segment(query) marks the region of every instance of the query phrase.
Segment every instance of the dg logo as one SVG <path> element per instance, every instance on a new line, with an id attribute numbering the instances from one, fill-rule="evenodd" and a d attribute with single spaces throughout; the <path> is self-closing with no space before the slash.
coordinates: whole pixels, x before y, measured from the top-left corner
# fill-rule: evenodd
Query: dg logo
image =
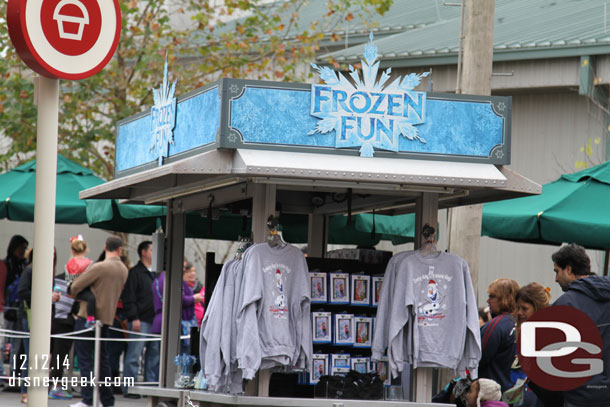
<path id="1" fill-rule="evenodd" d="M 519 361 L 523 370 L 532 381 L 538 385 L 549 390 L 558 391 L 566 391 L 582 386 L 593 376 L 603 371 L 602 351 L 603 347 L 600 333 L 594 322 L 582 311 L 568 306 L 553 306 L 538 311 L 527 321 L 522 324 L 518 341 Z"/>

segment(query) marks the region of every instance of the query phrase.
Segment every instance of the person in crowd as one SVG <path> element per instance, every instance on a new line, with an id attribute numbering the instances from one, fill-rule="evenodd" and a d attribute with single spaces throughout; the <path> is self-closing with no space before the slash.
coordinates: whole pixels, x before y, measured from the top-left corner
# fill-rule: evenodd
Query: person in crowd
<path id="1" fill-rule="evenodd" d="M 19 304 L 19 300 L 17 296 L 18 280 L 26 265 L 26 261 L 25 254 L 28 246 L 28 242 L 22 235 L 13 235 L 7 248 L 7 253 L 5 258 L 0 261 L 0 309 L 3 313 L 4 323 L 4 329 L 19 330 L 19 326 L 17 314 Z M 22 338 L 10 338 L 7 340 L 10 344 L 10 360 L 15 360 L 15 352 L 21 346 Z M 4 368 L 3 363 L 0 363 L 0 374 L 4 374 Z M 4 339 L 0 338 L 3 350 L 5 346 Z M 12 370 L 14 364 L 10 363 L 10 369 Z"/>
<path id="2" fill-rule="evenodd" d="M 533 282 L 520 288 L 515 297 L 517 309 L 516 311 L 517 319 L 517 340 L 519 335 L 521 324 L 529 319 L 536 312 L 548 306 L 551 298 L 550 290 L 535 282 Z M 543 407 L 543 402 L 539 400 L 530 387 L 529 382 L 519 363 L 516 346 L 514 360 L 511 370 L 511 383 L 515 384 L 519 378 L 527 381 L 523 388 L 522 393 L 523 400 L 521 405 L 524 407 Z"/>
<path id="3" fill-rule="evenodd" d="M 564 392 L 564 407 L 600 407 L 609 405 L 610 379 L 610 277 L 604 277 L 596 275 L 591 271 L 591 263 L 584 247 L 574 244 L 563 245 L 552 257 L 555 279 L 564 292 L 553 305 L 569 306 L 584 312 L 597 326 L 601 335 L 603 347 L 602 351 L 603 371 L 595 375 L 581 386 Z"/>
<path id="4" fill-rule="evenodd" d="M 515 280 L 500 278 L 492 282 L 488 288 L 488 304 L 493 318 L 481 328 L 481 341 L 482 355 L 479 365 L 479 377 L 495 380 L 500 385 L 503 392 L 509 389 L 512 385 L 510 378 L 511 367 L 514 360 L 515 338 L 515 321 L 513 316 L 516 310 L 515 297 L 520 285 Z"/>
<path id="5" fill-rule="evenodd" d="M 468 407 L 508 407 L 507 403 L 501 401 L 501 388 L 499 384 L 492 380 L 483 378 L 480 378 L 473 383 L 470 393 L 468 394 L 469 398 L 469 402 Z"/>
<path id="6" fill-rule="evenodd" d="M 33 256 L 33 250 L 29 250 L 26 254 L 26 266 L 21 275 L 15 282 L 17 285 L 17 296 L 19 300 L 17 315 L 17 322 L 18 330 L 24 332 L 29 332 L 29 311 L 31 307 L 32 264 Z M 22 379 L 28 375 L 28 370 L 29 338 L 22 338 L 18 347 L 15 352 L 17 364 L 21 367 L 20 375 Z M 27 404 L 27 388 L 22 381 L 20 387 L 21 399 L 21 403 Z M 55 301 L 55 294 L 53 298 Z"/>
<path id="7" fill-rule="evenodd" d="M 112 375 L 113 381 L 115 384 L 115 379 L 121 377 L 121 368 L 120 364 L 121 360 L 121 355 L 125 356 L 127 349 L 127 341 L 109 341 L 107 347 Z M 109 338 L 118 339 L 129 339 L 128 328 L 128 322 L 124 312 L 122 300 L 118 301 L 112 328 L 108 331 Z M 129 258 L 124 252 L 121 256 L 121 260 L 128 270 L 131 268 Z M 113 384 L 113 394 L 123 394 L 123 388 L 120 386 L 116 386 Z M 103 257 L 102 259 L 98 261 L 103 261 Z M 105 257 L 104 253 L 101 254 Z"/>
<path id="8" fill-rule="evenodd" d="M 536 312 L 548 306 L 551 298 L 550 289 L 551 288 L 545 287 L 535 282 L 533 282 L 520 288 L 516 295 L 517 317 L 517 329 L 519 329 L 522 323 L 526 321 Z"/>
<path id="9" fill-rule="evenodd" d="M 28 254 L 27 266 L 23 271 L 19 280 L 18 293 L 21 303 L 19 309 L 19 316 L 21 323 L 22 331 L 29 332 L 30 320 L 30 313 L 32 297 L 32 280 L 33 268 L 32 269 L 33 249 Z M 21 378 L 28 376 L 28 369 L 29 339 L 23 339 L 18 358 L 19 363 L 21 367 Z M 27 404 L 27 388 L 22 381 L 20 388 L 21 394 L 21 403 Z M 57 291 L 53 290 L 52 295 L 52 303 L 54 304 L 59 300 L 60 295 Z M 50 269 L 54 276 L 57 260 L 56 252 L 54 248 L 53 265 Z"/>
<path id="10" fill-rule="evenodd" d="M 85 289 L 89 287 L 96 298 L 96 310 L 95 319 L 102 323 L 101 336 L 108 339 L 108 327 L 113 324 L 116 307 L 128 276 L 128 270 L 121 260 L 123 242 L 119 237 L 111 236 L 106 239 L 104 250 L 105 254 L 105 260 L 95 263 L 73 282 L 71 289 L 72 293 L 76 296 Z M 75 344 L 75 350 L 78 360 L 81 377 L 88 377 L 92 374 L 94 353 L 94 341 L 76 339 Z M 112 379 L 107 350 L 107 341 L 101 341 L 99 358 L 100 362 L 100 374 L 97 382 Z M 81 387 L 82 401 L 71 405 L 71 407 L 90 407 L 93 402 L 93 393 L 91 383 Z M 104 407 L 114 406 L 114 394 L 109 386 L 99 386 L 100 399 Z M 86 324 L 86 301 L 80 301 L 80 308 L 75 325 L 77 331 L 84 329 Z M 89 331 L 86 336 L 94 336 Z"/>
<path id="11" fill-rule="evenodd" d="M 181 322 L 182 328 L 182 335 L 190 336 L 191 327 L 198 327 L 197 319 L 195 313 L 195 305 L 203 302 L 204 298 L 201 293 L 195 293 L 191 287 L 187 279 L 192 280 L 192 274 L 195 274 L 195 280 L 196 278 L 196 273 L 193 266 L 189 269 L 185 266 L 183 270 L 183 294 L 187 294 L 183 296 L 182 309 L 182 318 Z M 186 338 L 181 341 L 181 353 L 190 353 L 190 338 Z M 187 262 L 187 266 L 191 264 Z"/>
<path id="12" fill-rule="evenodd" d="M 79 235 L 70 239 L 72 257 L 70 258 L 65 267 L 67 274 L 68 291 L 70 294 L 70 287 L 74 280 L 84 273 L 88 267 L 92 264 L 92 261 L 86 257 L 87 249 L 87 245 L 82 235 Z M 77 297 L 78 300 L 86 301 L 87 305 L 87 322 L 86 327 L 93 327 L 95 319 L 96 300 L 90 289 L 84 289 Z"/>
<path id="13" fill-rule="evenodd" d="M 489 311 L 489 307 L 479 307 L 478 311 L 480 327 L 481 327 L 491 319 L 491 317 Z"/>
<path id="14" fill-rule="evenodd" d="M 184 280 L 189 286 L 192 290 L 194 294 L 201 294 L 203 298 L 200 302 L 196 302 L 194 305 L 195 316 L 197 320 L 197 326 L 201 325 L 201 321 L 203 318 L 204 312 L 205 292 L 205 288 L 201 282 L 197 278 L 197 272 L 194 264 L 187 260 L 184 267 Z"/>
<path id="15" fill-rule="evenodd" d="M 53 308 L 51 331 L 52 335 L 59 334 L 66 334 L 74 331 L 74 316 L 78 311 L 78 303 L 67 294 L 67 276 L 65 272 L 54 277 L 54 291 L 59 297 Z M 51 356 L 50 360 L 58 362 L 50 363 L 50 368 L 49 375 L 52 380 L 55 379 L 57 383 L 63 376 L 63 369 L 70 367 L 70 353 L 73 341 L 68 338 L 51 338 Z M 71 400 L 72 396 L 67 390 L 63 390 L 61 386 L 51 386 L 49 393 L 49 399 Z"/>
<path id="16" fill-rule="evenodd" d="M 115 379 L 121 377 L 121 356 L 125 357 L 127 346 L 127 342 L 123 341 L 114 341 L 110 340 L 107 345 L 108 356 L 113 379 L 113 383 L 115 383 Z M 119 299 L 115 313 L 112 329 L 109 329 L 108 333 L 108 337 L 112 339 L 129 339 L 127 318 L 124 313 L 122 300 Z M 129 270 L 131 266 L 128 256 L 123 252 L 120 257 L 122 262 L 127 268 Z M 113 394 L 123 394 L 123 390 L 122 386 L 116 386 L 113 384 Z M 105 258 L 105 253 L 103 250 L 97 260 L 102 262 Z"/>
<path id="17" fill-rule="evenodd" d="M 121 297 L 125 314 L 128 321 L 128 329 L 134 332 L 148 334 L 152 333 L 152 325 L 154 317 L 154 307 L 152 294 L 152 286 L 154 279 L 154 274 L 151 269 L 152 261 L 152 241 L 144 241 L 138 245 L 137 251 L 140 259 L 136 266 L 130 269 L 126 284 Z M 124 377 L 132 377 L 136 381 L 139 368 L 140 356 L 145 347 L 144 382 L 158 382 L 160 341 L 133 341 L 128 343 L 123 372 Z M 138 398 L 141 396 L 134 394 L 128 394 L 126 387 L 123 392 L 124 396 L 128 398 Z M 130 338 L 143 339 L 142 335 L 130 334 Z"/>
<path id="18" fill-rule="evenodd" d="M 196 323 L 194 309 L 194 304 L 198 303 L 203 301 L 203 297 L 200 293 L 194 294 L 188 284 L 183 279 L 182 296 L 182 335 L 189 335 L 191 326 Z M 152 288 L 155 311 L 155 315 L 153 323 L 153 333 L 161 333 L 162 321 L 163 295 L 163 291 L 165 272 L 161 272 L 154 282 Z M 189 344 L 188 340 L 181 340 L 180 353 L 189 353 Z"/>

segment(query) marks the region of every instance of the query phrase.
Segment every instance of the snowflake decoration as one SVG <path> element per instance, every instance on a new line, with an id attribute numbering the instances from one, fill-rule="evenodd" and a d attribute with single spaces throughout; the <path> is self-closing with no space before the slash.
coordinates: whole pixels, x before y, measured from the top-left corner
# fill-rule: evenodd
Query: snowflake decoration
<path id="1" fill-rule="evenodd" d="M 239 91 L 239 86 L 238 88 L 237 84 L 232 84 L 229 88 L 230 92 L 233 94 L 237 94 Z"/>
<path id="2" fill-rule="evenodd" d="M 228 136 L 228 140 L 232 143 L 235 143 L 237 139 L 236 135 L 235 134 L 231 134 Z"/>
<path id="3" fill-rule="evenodd" d="M 327 86 L 339 89 L 347 94 L 353 95 L 358 93 L 372 95 L 387 94 L 404 95 L 405 99 L 410 98 L 425 104 L 425 92 L 415 92 L 414 88 L 420 84 L 422 78 L 429 76 L 429 71 L 421 74 L 412 73 L 403 77 L 399 77 L 390 83 L 391 67 L 382 72 L 378 80 L 379 65 L 377 47 L 373 43 L 373 34 L 371 33 L 361 61 L 362 69 L 361 73 L 352 66 L 349 66 L 349 81 L 343 74 L 325 66 L 312 65 Z M 373 157 L 376 147 L 398 152 L 398 145 L 399 135 L 411 141 L 426 144 L 426 140 L 421 136 L 415 126 L 424 122 L 422 116 L 417 122 L 406 115 L 408 109 L 405 105 L 405 115 L 386 115 L 379 111 L 358 117 L 358 114 L 351 113 L 348 119 L 356 123 L 361 138 L 359 144 L 337 143 L 337 147 L 347 147 L 360 146 L 360 155 L 364 157 Z M 308 133 L 310 135 L 331 133 L 334 129 L 339 135 L 342 126 L 342 119 L 345 123 L 345 112 L 334 111 L 314 112 L 313 105 L 311 114 L 320 119 L 313 130 Z M 376 141 L 371 135 L 379 131 L 378 121 L 385 125 L 390 123 L 386 131 L 391 132 L 391 141 L 380 141 L 379 133 Z M 362 132 L 367 133 L 366 125 L 368 125 L 368 137 L 362 136 Z M 340 140 L 345 140 L 345 133 Z M 339 103 L 335 100 L 335 106 Z"/>
<path id="4" fill-rule="evenodd" d="M 175 89 L 177 80 L 174 80 L 170 85 L 168 82 L 168 62 L 166 53 L 163 82 L 159 89 L 153 89 L 154 104 L 151 110 L 153 141 L 148 151 L 154 151 L 158 159 L 158 166 L 162 165 L 163 157 L 167 157 L 169 152 L 169 145 L 174 144 L 173 135 L 173 129 L 175 125 L 176 107 Z"/>
<path id="5" fill-rule="evenodd" d="M 497 105 L 497 109 L 502 112 L 505 110 L 506 106 L 504 102 L 499 102 Z"/>
<path id="6" fill-rule="evenodd" d="M 495 153 L 496 158 L 498 159 L 502 159 L 504 156 L 504 152 L 501 150 L 497 150 Z"/>

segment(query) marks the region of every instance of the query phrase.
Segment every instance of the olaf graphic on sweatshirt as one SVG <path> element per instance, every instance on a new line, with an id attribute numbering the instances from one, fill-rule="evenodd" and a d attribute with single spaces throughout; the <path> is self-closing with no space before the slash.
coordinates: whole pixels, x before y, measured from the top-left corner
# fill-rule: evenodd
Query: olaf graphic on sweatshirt
<path id="1" fill-rule="evenodd" d="M 285 279 L 291 270 L 286 266 L 282 264 L 275 264 L 264 268 L 264 273 L 272 273 L 273 277 L 272 292 L 271 294 L 272 304 L 269 304 L 269 310 L 276 319 L 288 319 L 288 313 L 287 300 L 285 292 Z"/>
<path id="2" fill-rule="evenodd" d="M 426 277 L 428 278 L 427 286 L 423 286 L 418 304 L 418 324 L 426 326 L 435 326 L 439 325 L 435 321 L 445 318 L 443 311 L 448 306 L 442 302 L 444 297 L 439 289 L 439 285 L 436 280 L 441 280 L 446 276 L 434 274 L 434 267 L 430 267 L 428 276 L 423 276 L 419 278 Z M 446 288 L 446 285 L 440 288 Z"/>

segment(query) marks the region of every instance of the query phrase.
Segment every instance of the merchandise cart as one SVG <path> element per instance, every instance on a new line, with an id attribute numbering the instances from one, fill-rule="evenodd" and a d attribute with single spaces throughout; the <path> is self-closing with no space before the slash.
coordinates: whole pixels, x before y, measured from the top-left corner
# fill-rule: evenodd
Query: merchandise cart
<path id="1" fill-rule="evenodd" d="M 224 79 L 174 100 L 168 86 L 160 89 L 162 96 L 151 111 L 118 122 L 116 149 L 116 176 L 114 180 L 82 192 L 80 198 L 95 199 L 115 198 L 126 202 L 167 205 L 167 217 L 165 261 L 168 272 L 165 281 L 161 355 L 160 388 L 134 388 L 129 391 L 147 395 L 155 402 L 164 398 L 179 400 L 197 400 L 204 405 L 335 406 L 387 405 L 380 402 L 335 400 L 267 398 L 268 375 L 259 371 L 258 388 L 247 392 L 260 397 L 234 396 L 174 389 L 174 360 L 179 348 L 182 275 L 186 213 L 201 212 L 201 216 L 212 216 L 215 210 L 251 215 L 253 242 L 265 242 L 268 233 L 267 220 L 270 214 L 291 213 L 308 214 L 308 256 L 324 257 L 327 244 L 327 220 L 330 215 L 370 212 L 389 215 L 416 213 L 415 246 L 420 246 L 422 225 L 436 225 L 439 209 L 505 199 L 541 193 L 541 186 L 505 167 L 510 161 L 511 98 L 416 92 L 411 85 L 378 87 L 369 78 L 357 86 L 347 84 L 341 74 L 333 79 L 325 72 L 326 85 L 316 85 Z M 417 369 L 414 401 L 429 402 L 432 390 L 430 369 Z"/>

